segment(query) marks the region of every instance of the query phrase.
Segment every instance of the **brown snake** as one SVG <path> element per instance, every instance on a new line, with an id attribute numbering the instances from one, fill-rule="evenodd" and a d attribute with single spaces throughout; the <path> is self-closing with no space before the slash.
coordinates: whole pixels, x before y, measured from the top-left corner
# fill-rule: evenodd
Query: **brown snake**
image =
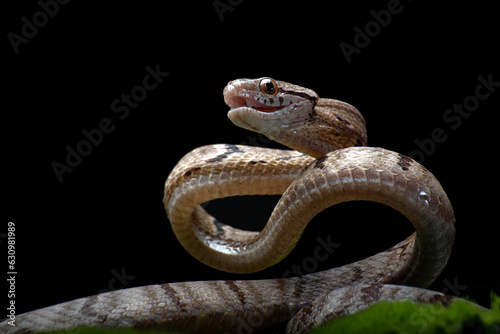
<path id="1" fill-rule="evenodd" d="M 449 258 L 455 234 L 453 209 L 440 184 L 430 172 L 409 157 L 380 148 L 366 147 L 366 132 L 364 119 L 353 106 L 336 100 L 319 98 L 314 91 L 284 82 L 264 78 L 234 80 L 224 88 L 224 99 L 231 108 L 228 116 L 238 126 L 258 132 L 293 149 L 283 150 L 224 144 L 204 146 L 191 151 L 178 162 L 166 181 L 164 204 L 174 232 L 181 243 L 194 257 L 212 267 L 231 272 L 246 273 L 262 270 L 279 262 L 293 249 L 307 224 L 316 214 L 337 203 L 358 200 L 375 201 L 396 209 L 412 222 L 417 232 L 388 250 L 345 266 L 299 277 L 251 281 L 208 281 L 171 283 L 120 290 L 75 300 L 19 315 L 14 328 L 5 322 L 0 323 L 0 331 L 10 333 L 84 326 L 113 327 L 158 328 L 200 333 L 248 333 L 290 320 L 287 329 L 289 333 L 298 333 L 326 320 L 358 311 L 377 301 L 404 299 L 448 303 L 450 298 L 439 293 L 414 287 L 427 287 L 436 279 Z M 283 194 L 262 232 L 243 231 L 221 223 L 199 206 L 205 202 L 222 197 L 258 194 Z"/>

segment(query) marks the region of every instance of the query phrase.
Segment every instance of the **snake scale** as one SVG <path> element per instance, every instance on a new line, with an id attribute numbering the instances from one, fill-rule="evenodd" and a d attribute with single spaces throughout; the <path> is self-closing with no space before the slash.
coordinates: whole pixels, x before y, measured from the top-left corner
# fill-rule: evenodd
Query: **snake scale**
<path id="1" fill-rule="evenodd" d="M 259 132 L 293 150 L 283 150 L 227 144 L 209 145 L 194 149 L 182 158 L 170 173 L 165 185 L 164 205 L 175 235 L 186 250 L 203 263 L 223 271 L 245 273 L 262 270 L 279 262 L 293 249 L 307 224 L 316 214 L 337 203 L 364 200 L 385 204 L 401 212 L 415 226 L 415 233 L 386 251 L 344 266 L 299 277 L 262 280 L 180 282 L 138 287 L 109 292 L 75 300 L 18 315 L 15 328 L 4 320 L 0 325 L 1 333 L 27 333 L 51 329 L 68 329 L 84 326 L 119 328 L 129 327 L 167 329 L 201 333 L 249 333 L 288 321 L 288 333 L 300 333 L 329 319 L 359 311 L 378 301 L 407 299 L 420 302 L 450 303 L 451 297 L 424 289 L 436 279 L 449 258 L 455 234 L 453 210 L 446 194 L 437 180 L 429 171 L 409 157 L 382 148 L 366 147 L 367 139 L 364 119 L 356 108 L 341 101 L 320 98 L 313 90 L 269 78 L 231 80 L 224 90 L 224 99 L 231 109 L 228 114 L 232 122 L 243 128 Z M 231 195 L 283 194 L 262 232 L 244 231 L 222 223 L 203 209 L 201 203 Z"/>

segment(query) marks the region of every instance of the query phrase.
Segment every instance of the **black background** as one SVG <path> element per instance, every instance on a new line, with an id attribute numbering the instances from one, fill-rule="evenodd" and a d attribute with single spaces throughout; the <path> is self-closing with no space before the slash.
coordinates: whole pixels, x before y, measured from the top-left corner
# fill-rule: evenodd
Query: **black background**
<path id="1" fill-rule="evenodd" d="M 500 86 L 454 129 L 443 118 L 446 110 L 474 95 L 480 76 L 499 82 L 498 19 L 492 6 L 474 2 L 440 4 L 418 1 L 402 1 L 387 27 L 382 27 L 348 63 L 339 46 L 343 42 L 354 45 L 355 27 L 362 29 L 375 18 L 370 12 L 386 9 L 390 1 L 334 2 L 233 1 L 232 10 L 222 13 L 222 20 L 211 2 L 122 2 L 115 5 L 74 1 L 59 6 L 59 11 L 15 52 L 7 37 L 9 33 L 21 34 L 24 16 L 33 23 L 33 15 L 42 9 L 37 1 L 25 1 L 22 6 L 3 10 L 5 68 L 2 115 L 3 155 L 2 252 L 6 254 L 5 239 L 8 220 L 16 223 L 16 304 L 18 313 L 115 288 L 188 280 L 266 278 L 281 277 L 293 264 L 299 265 L 314 253 L 318 236 L 341 244 L 331 257 L 319 263 L 319 270 L 363 258 L 393 245 L 411 232 L 411 225 L 391 209 L 368 203 L 350 203 L 331 208 L 314 219 L 291 256 L 275 268 L 245 276 L 218 272 L 197 262 L 182 249 L 172 233 L 162 205 L 163 184 L 172 168 L 185 153 L 198 146 L 215 143 L 247 143 L 258 136 L 231 124 L 221 93 L 226 83 L 236 78 L 269 76 L 313 89 L 322 97 L 341 99 L 359 108 L 367 122 L 370 146 L 379 146 L 408 155 L 418 148 L 416 141 L 428 141 L 434 128 L 442 128 L 447 138 L 426 155 L 423 164 L 436 175 L 449 195 L 456 214 L 457 239 L 449 264 L 431 288 L 471 297 L 488 306 L 491 289 L 500 293 L 498 263 L 497 166 L 495 138 Z M 207 208 L 225 222 L 246 222 L 263 226 L 277 198 L 242 198 L 209 204 Z M 103 118 L 111 119 L 115 127 L 60 183 L 51 165 L 55 161 L 64 163 L 67 145 L 74 148 L 85 138 L 81 131 L 95 129 Z M 111 103 L 142 83 L 148 66 L 170 73 L 123 121 L 111 110 Z M 116 279 L 116 272 L 128 275 L 122 282 Z M 1 268 L 6 272 L 6 255 Z M 0 291 L 4 301 L 7 290 Z"/>

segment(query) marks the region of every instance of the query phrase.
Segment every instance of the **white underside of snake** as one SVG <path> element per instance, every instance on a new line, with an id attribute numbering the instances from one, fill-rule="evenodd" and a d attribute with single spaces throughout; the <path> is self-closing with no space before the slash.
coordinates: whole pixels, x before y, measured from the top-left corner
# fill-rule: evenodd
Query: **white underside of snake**
<path id="1" fill-rule="evenodd" d="M 412 222 L 417 232 L 388 250 L 352 264 L 300 277 L 250 281 L 208 281 L 171 283 L 126 289 L 83 298 L 19 315 L 14 328 L 5 322 L 0 323 L 0 331 L 9 333 L 88 326 L 119 328 L 126 327 L 167 329 L 200 333 L 226 333 L 251 332 L 290 320 L 286 329 L 291 333 L 298 333 L 329 319 L 359 311 L 380 300 L 395 300 L 404 299 L 448 303 L 452 297 L 424 289 L 436 279 L 449 258 L 455 234 L 454 215 L 448 198 L 440 184 L 430 172 L 409 157 L 380 148 L 366 147 L 365 121 L 359 112 L 349 104 L 335 100 L 319 98 L 314 91 L 284 82 L 264 78 L 234 80 L 224 88 L 224 99 L 231 108 L 228 116 L 238 126 L 261 133 L 294 150 L 280 150 L 225 144 L 204 146 L 193 150 L 181 159 L 169 175 L 165 187 L 164 204 L 174 232 L 184 248 L 200 261 L 224 271 L 242 273 L 259 271 L 279 262 L 293 249 L 308 222 L 319 212 L 339 202 L 364 200 L 379 202 L 398 210 Z M 262 232 L 243 231 L 222 223 L 207 213 L 200 205 L 214 199 L 232 195 L 283 194 Z"/>

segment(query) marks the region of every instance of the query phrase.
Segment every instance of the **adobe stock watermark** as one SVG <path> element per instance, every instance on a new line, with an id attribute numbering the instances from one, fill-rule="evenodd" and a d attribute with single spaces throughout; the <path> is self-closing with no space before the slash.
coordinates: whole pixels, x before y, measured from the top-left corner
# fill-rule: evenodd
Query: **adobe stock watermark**
<path id="1" fill-rule="evenodd" d="M 232 332 L 230 333 L 245 334 L 249 334 L 253 333 L 265 323 L 266 319 L 272 318 L 275 310 L 273 305 L 263 305 L 260 311 L 256 309 L 252 311 L 246 311 L 244 316 L 236 316 L 234 320 L 237 324 L 236 328 L 236 332 Z M 227 331 L 223 334 L 230 334 Z"/>
<path id="2" fill-rule="evenodd" d="M 121 267 L 121 273 L 114 269 L 110 271 L 113 276 L 109 281 L 108 284 L 107 289 L 103 289 L 98 292 L 99 294 L 126 288 L 132 280 L 134 280 L 136 276 L 130 275 L 128 275 L 125 271 L 125 267 Z M 120 285 L 116 285 L 118 282 Z"/>
<path id="3" fill-rule="evenodd" d="M 313 251 L 312 256 L 306 257 L 303 259 L 300 265 L 294 265 L 283 273 L 282 277 L 286 278 L 293 274 L 300 276 L 316 271 L 320 262 L 325 261 L 334 253 L 335 249 L 339 248 L 341 244 L 332 242 L 330 234 L 324 239 L 321 237 L 317 237 L 316 240 L 318 244 Z M 256 329 L 263 325 L 266 319 L 272 317 L 275 311 L 273 305 L 262 305 L 261 309 L 246 312 L 245 316 L 239 316 L 235 318 L 237 324 L 236 333 L 243 333 L 247 334 L 254 333 Z"/>
<path id="4" fill-rule="evenodd" d="M 433 155 L 438 144 L 444 143 L 449 137 L 449 132 L 458 130 L 462 126 L 463 122 L 471 116 L 480 106 L 481 102 L 487 100 L 496 90 L 500 85 L 500 81 L 494 81 L 492 72 L 486 76 L 480 75 L 477 77 L 478 83 L 475 88 L 473 93 L 465 97 L 461 103 L 454 103 L 452 107 L 444 111 L 442 118 L 446 127 L 435 127 L 426 138 L 420 139 L 415 139 L 414 142 L 417 148 L 410 152 L 409 156 L 416 161 L 423 164 L 425 159 Z"/>
<path id="5" fill-rule="evenodd" d="M 26 44 L 38 34 L 40 29 L 46 26 L 50 20 L 58 14 L 60 9 L 60 5 L 65 5 L 71 1 L 69 0 L 39 0 L 37 3 L 41 10 L 35 12 L 30 18 L 23 16 L 21 19 L 22 24 L 18 34 L 12 31 L 7 34 L 7 37 L 16 55 L 20 51 L 19 47 Z"/>
<path id="6" fill-rule="evenodd" d="M 421 333 L 425 331 L 428 327 L 430 323 L 434 323 L 444 310 L 444 308 L 433 308 L 423 312 L 418 311 L 411 314 L 408 318 L 409 324 L 415 328 L 415 331 L 412 331 L 412 333 Z M 463 291 L 467 289 L 467 285 L 462 285 L 458 283 L 458 278 L 454 276 L 453 282 L 449 281 L 448 279 L 444 279 L 443 283 L 446 287 L 440 291 L 444 294 L 452 294 L 457 297 L 461 296 Z M 411 334 L 406 331 L 402 331 L 398 334 Z"/>
<path id="7" fill-rule="evenodd" d="M 213 0 L 212 4 L 221 22 L 224 21 L 224 17 L 225 13 L 230 12 L 232 12 L 236 6 L 240 5 L 243 1 L 244 0 Z"/>
<path id="8" fill-rule="evenodd" d="M 354 29 L 355 34 L 353 38 L 353 44 L 342 41 L 339 46 L 348 64 L 351 64 L 353 54 L 358 54 L 370 44 L 373 38 L 377 37 L 381 33 L 382 29 L 387 27 L 391 23 L 393 16 L 401 13 L 404 8 L 399 0 L 389 0 L 387 4 L 386 9 L 382 9 L 377 11 L 371 9 L 370 14 L 373 19 L 367 22 L 362 29 L 356 25 Z"/>
<path id="9" fill-rule="evenodd" d="M 331 235 L 327 235 L 326 240 L 321 237 L 317 237 L 316 240 L 318 244 L 313 251 L 313 255 L 308 257 L 304 257 L 300 265 L 293 264 L 290 269 L 284 271 L 281 278 L 287 278 L 293 274 L 297 276 L 302 276 L 306 274 L 316 272 L 318 268 L 320 262 L 326 261 L 334 252 L 337 249 L 341 246 L 341 244 L 332 242 Z"/>
<path id="10" fill-rule="evenodd" d="M 81 132 L 83 138 L 73 146 L 67 145 L 65 147 L 66 153 L 65 158 L 58 161 L 52 161 L 51 166 L 59 182 L 63 182 L 65 174 L 72 173 L 82 162 L 84 157 L 89 156 L 93 151 L 97 147 L 102 143 L 106 135 L 111 134 L 116 128 L 116 123 L 125 120 L 130 114 L 131 110 L 136 109 L 139 105 L 139 103 L 145 100 L 150 92 L 157 88 L 170 73 L 161 71 L 159 63 L 153 68 L 148 65 L 145 68 L 146 72 L 140 84 L 133 87 L 129 93 L 123 93 L 116 99 L 111 102 L 110 109 L 117 119 L 113 119 L 109 117 L 105 117 L 100 120 L 94 128 L 88 129 L 83 129 Z"/>

